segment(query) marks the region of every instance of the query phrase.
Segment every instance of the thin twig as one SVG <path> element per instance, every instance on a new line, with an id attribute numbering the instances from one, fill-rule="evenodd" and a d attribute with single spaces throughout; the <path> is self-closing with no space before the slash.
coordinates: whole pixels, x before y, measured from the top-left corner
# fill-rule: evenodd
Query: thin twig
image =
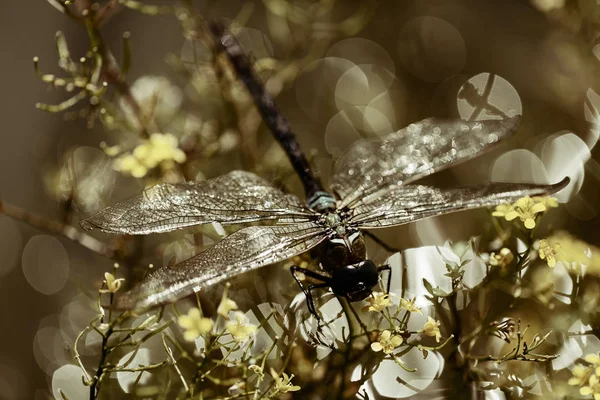
<path id="1" fill-rule="evenodd" d="M 50 220 L 13 205 L 4 202 L 0 202 L 0 214 L 4 214 L 12 218 L 49 233 L 55 234 L 66 238 L 98 254 L 109 258 L 113 258 L 116 252 L 116 248 L 106 244 L 85 233 L 71 225 L 62 222 Z"/>

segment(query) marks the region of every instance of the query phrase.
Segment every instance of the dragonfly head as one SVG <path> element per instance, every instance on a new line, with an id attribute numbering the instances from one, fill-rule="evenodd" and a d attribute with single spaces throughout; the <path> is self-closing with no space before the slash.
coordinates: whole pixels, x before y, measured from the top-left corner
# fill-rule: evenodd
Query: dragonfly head
<path id="1" fill-rule="evenodd" d="M 332 274 L 332 290 L 336 295 L 345 297 L 353 302 L 363 300 L 372 294 L 372 287 L 377 284 L 379 278 L 377 268 L 373 262 L 369 260 L 365 260 L 358 263 L 340 267 L 334 270 Z"/>

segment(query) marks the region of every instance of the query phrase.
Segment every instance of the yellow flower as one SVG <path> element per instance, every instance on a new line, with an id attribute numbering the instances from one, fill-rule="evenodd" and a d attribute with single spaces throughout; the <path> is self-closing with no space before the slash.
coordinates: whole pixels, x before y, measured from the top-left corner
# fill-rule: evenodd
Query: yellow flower
<path id="1" fill-rule="evenodd" d="M 257 331 L 258 327 L 255 325 L 245 322 L 245 317 L 243 313 L 237 311 L 235 318 L 237 322 L 229 322 L 226 324 L 226 328 L 232 336 L 235 341 L 239 343 L 245 341 L 250 337 Z"/>
<path id="2" fill-rule="evenodd" d="M 519 217 L 524 224 L 527 229 L 533 229 L 536 225 L 535 219 L 537 214 L 542 213 L 546 210 L 546 206 L 542 203 L 536 202 L 528 196 L 526 196 L 517 200 L 514 205 Z"/>
<path id="3" fill-rule="evenodd" d="M 248 367 L 248 369 L 252 371 L 256 374 L 257 374 L 260 380 L 264 379 L 264 373 L 262 367 L 261 367 L 258 365 L 255 364 Z"/>
<path id="4" fill-rule="evenodd" d="M 559 242 L 553 241 L 549 241 L 545 239 L 541 239 L 539 243 L 539 248 L 538 252 L 541 259 L 545 259 L 549 267 L 553 267 L 555 266 L 560 253 L 560 249 L 561 247 Z"/>
<path id="5" fill-rule="evenodd" d="M 587 386 L 582 386 L 579 391 L 582 396 L 586 396 L 590 395 L 593 396 L 594 400 L 600 400 L 600 381 L 597 375 L 591 375 L 588 382 Z"/>
<path id="6" fill-rule="evenodd" d="M 114 157 L 118 155 L 122 150 L 120 146 L 118 145 L 113 146 L 109 146 L 104 142 L 100 142 L 100 147 L 105 153 L 107 155 L 110 157 Z"/>
<path id="7" fill-rule="evenodd" d="M 428 320 L 424 325 L 422 332 L 427 336 L 435 336 L 437 342 L 439 343 L 441 338 L 441 333 L 439 327 L 441 323 L 433 318 L 428 316 Z"/>
<path id="8" fill-rule="evenodd" d="M 291 384 L 291 380 L 293 379 L 294 375 L 289 376 L 283 372 L 281 377 L 272 369 L 270 369 L 271 375 L 275 381 L 275 391 L 281 393 L 285 393 L 297 391 L 301 389 L 300 386 L 296 386 Z"/>
<path id="9" fill-rule="evenodd" d="M 180 315 L 178 318 L 178 325 L 185 330 L 184 333 L 184 339 L 187 341 L 193 341 L 197 339 L 200 335 L 210 332 L 213 326 L 213 323 L 211 319 L 202 317 L 199 308 L 191 308 L 186 315 Z"/>
<path id="10" fill-rule="evenodd" d="M 134 177 L 139 178 L 143 177 L 147 174 L 148 170 L 146 166 L 141 163 L 137 158 L 132 155 L 127 153 L 122 155 L 114 160 L 113 166 L 116 171 L 128 173 Z"/>
<path id="11" fill-rule="evenodd" d="M 578 364 L 573 368 L 572 372 L 573 376 L 568 380 L 568 385 L 575 386 L 581 386 L 585 384 L 588 380 L 591 374 L 592 370 L 591 368 Z"/>
<path id="12" fill-rule="evenodd" d="M 104 282 L 106 283 L 107 289 L 100 289 L 99 292 L 102 293 L 113 293 L 117 292 L 120 288 L 122 283 L 124 280 L 124 278 L 115 279 L 115 276 L 111 273 L 106 272 L 105 275 L 104 273 L 105 278 Z"/>
<path id="13" fill-rule="evenodd" d="M 227 297 L 227 290 L 229 287 L 229 283 L 223 293 L 221 301 L 217 309 L 217 313 L 223 317 L 228 320 L 229 319 L 228 315 L 231 310 L 237 310 L 238 308 L 236 302 L 232 300 Z"/>
<path id="14" fill-rule="evenodd" d="M 536 196 L 532 198 L 534 202 L 544 204 L 547 209 L 550 208 L 557 208 L 559 204 L 557 199 L 553 197 L 549 196 Z"/>
<path id="15" fill-rule="evenodd" d="M 403 338 L 400 336 L 394 335 L 388 330 L 384 330 L 380 335 L 377 342 L 371 343 L 371 347 L 373 351 L 377 352 L 382 351 L 386 354 L 390 354 L 399 346 L 403 343 Z"/>
<path id="16" fill-rule="evenodd" d="M 502 248 L 498 254 L 492 252 L 490 255 L 489 263 L 491 266 L 495 266 L 503 268 L 509 265 L 513 260 L 514 256 L 510 249 L 506 248 Z"/>
<path id="17" fill-rule="evenodd" d="M 362 309 L 363 312 L 372 311 L 377 312 L 381 312 L 389 305 L 390 301 L 390 294 L 378 293 L 375 292 L 365 300 L 370 304 L 365 305 Z"/>
<path id="18" fill-rule="evenodd" d="M 422 312 L 420 308 L 415 305 L 416 297 L 411 300 L 407 300 L 401 297 L 400 302 L 401 307 L 412 313 L 412 312 L 416 312 L 420 314 L 422 314 Z"/>
<path id="19" fill-rule="evenodd" d="M 498 217 L 503 217 L 508 221 L 510 221 L 514 219 L 518 216 L 518 214 L 512 205 L 507 203 L 508 204 L 501 204 L 497 206 L 495 210 L 492 214 L 493 216 Z"/>
<path id="20" fill-rule="evenodd" d="M 560 243 L 560 258 L 559 260 L 564 266 L 573 270 L 580 270 L 583 266 L 587 267 L 587 272 L 592 273 L 598 273 L 600 264 L 594 262 L 600 253 L 600 249 L 574 237 L 565 232 L 559 232 L 552 235 L 548 240 Z"/>
<path id="21" fill-rule="evenodd" d="M 516 201 L 514 204 L 504 204 L 498 205 L 492 215 L 498 217 L 503 217 L 508 221 L 512 221 L 518 217 L 527 229 L 531 229 L 535 228 L 537 214 L 544 213 L 550 207 L 557 207 L 558 203 L 555 198 L 547 197 L 536 197 L 532 198 L 528 196 L 524 196 Z"/>
<path id="22" fill-rule="evenodd" d="M 178 148 L 178 140 L 174 135 L 170 134 L 153 133 L 149 139 L 135 147 L 132 153 L 127 153 L 122 155 L 115 159 L 114 167 L 117 171 L 126 172 L 135 177 L 140 178 L 146 175 L 149 170 L 156 167 L 163 162 L 172 162 L 182 163 L 186 161 L 186 156 L 184 152 Z"/>
<path id="23" fill-rule="evenodd" d="M 600 357 L 596 354 L 589 354 L 583 359 L 587 362 L 591 364 L 595 369 L 595 374 L 600 376 Z"/>

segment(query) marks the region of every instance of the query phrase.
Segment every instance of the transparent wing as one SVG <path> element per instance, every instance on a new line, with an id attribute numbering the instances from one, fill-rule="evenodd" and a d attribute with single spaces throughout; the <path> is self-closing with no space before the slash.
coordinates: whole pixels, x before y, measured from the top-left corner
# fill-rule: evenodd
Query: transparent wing
<path id="1" fill-rule="evenodd" d="M 419 185 L 395 186 L 390 188 L 386 195 L 375 198 L 366 198 L 352 210 L 352 216 L 347 220 L 349 224 L 362 229 L 380 228 L 399 225 L 429 217 L 464 210 L 491 206 L 514 201 L 523 196 L 534 196 L 551 194 L 565 187 L 570 180 L 566 178 L 559 183 L 552 185 L 520 184 L 506 183 L 491 183 L 469 187 L 445 189 Z"/>
<path id="2" fill-rule="evenodd" d="M 247 271 L 288 259 L 312 248 L 328 237 L 328 230 L 324 226 L 311 222 L 297 224 L 273 226 L 254 226 L 245 228 L 236 232 L 194 257 L 170 268 L 166 267 L 155 271 L 147 276 L 145 280 L 117 300 L 117 307 L 131 309 L 144 308 L 174 301 L 209 286 Z"/>
<path id="3" fill-rule="evenodd" d="M 207 181 L 172 184 L 160 184 L 146 190 L 138 195 L 108 207 L 94 215 L 81 221 L 81 226 L 87 230 L 98 228 L 105 232 L 125 234 L 145 234 L 171 231 L 183 227 L 214 222 L 225 224 L 235 224 L 266 220 L 280 219 L 282 223 L 302 222 L 318 217 L 315 213 L 306 207 L 297 197 L 284 193 L 253 173 L 242 171 L 234 171 L 227 174 Z"/>
<path id="4" fill-rule="evenodd" d="M 365 195 L 384 190 L 390 185 L 400 185 L 412 182 L 422 177 L 471 158 L 490 148 L 500 140 L 510 135 L 516 129 L 519 117 L 509 119 L 469 122 L 458 119 L 454 120 L 443 120 L 431 118 L 412 124 L 401 130 L 390 134 L 379 140 L 364 140 L 353 145 L 347 153 L 339 159 L 334 168 L 331 187 L 341 200 L 339 208 L 350 206 Z"/>

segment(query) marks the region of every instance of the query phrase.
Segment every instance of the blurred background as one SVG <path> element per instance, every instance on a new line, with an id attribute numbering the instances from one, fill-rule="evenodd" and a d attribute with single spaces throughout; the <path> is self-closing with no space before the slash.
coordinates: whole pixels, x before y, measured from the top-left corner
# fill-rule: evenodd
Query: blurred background
<path id="1" fill-rule="evenodd" d="M 487 180 L 554 183 L 568 175 L 573 182 L 557 196 L 566 205 L 549 216 L 551 226 L 563 228 L 592 244 L 599 245 L 597 231 L 600 203 L 598 151 L 594 148 L 599 138 L 600 82 L 600 9 L 594 0 L 425 0 L 383 1 L 365 2 L 337 1 L 331 20 L 305 25 L 308 35 L 289 29 L 265 11 L 265 4 L 277 9 L 278 2 L 219 1 L 215 4 L 195 3 L 209 17 L 231 18 L 250 10 L 238 37 L 256 60 L 272 58 L 289 67 L 260 72 L 269 89 L 279 94 L 278 103 L 325 182 L 336 158 L 353 142 L 363 137 L 374 138 L 430 116 L 459 116 L 466 119 L 484 119 L 523 114 L 522 124 L 514 138 L 493 152 L 430 179 L 448 184 L 469 184 Z M 106 134 L 99 123 L 89 130 L 85 118 L 66 121 L 63 114 L 36 110 L 35 103 L 56 103 L 66 98 L 62 90 L 50 89 L 35 76 L 32 59 L 37 55 L 43 73 L 58 73 L 54 33 L 62 30 L 75 60 L 89 49 L 83 26 L 74 23 L 45 1 L 4 1 L 0 7 L 2 144 L 0 148 L 0 200 L 50 220 L 59 220 L 64 212 L 56 186 L 65 179 L 65 168 L 82 175 L 95 176 L 86 189 L 94 201 L 79 201 L 73 225 L 84 215 L 141 190 L 142 184 L 111 169 L 99 142 L 115 143 L 114 137 Z M 67 350 L 91 314 L 78 299 L 99 285 L 104 271 L 110 270 L 113 262 L 71 242 L 0 214 L 0 399 L 47 399 L 53 372 L 71 361 Z M 180 23 L 171 15 L 148 17 L 128 9 L 115 15 L 102 29 L 105 42 L 120 55 L 123 32 L 131 32 L 132 66 L 127 78 L 131 84 L 142 76 L 166 75 L 179 89 L 173 101 L 195 107 L 203 94 L 165 59 L 176 57 L 186 64 L 202 64 L 202 50 L 193 39 L 183 37 Z M 430 219 L 382 233 L 382 237 L 401 248 L 443 244 L 446 239 L 463 240 L 480 233 L 487 212 L 478 211 Z M 200 163 L 192 169 L 192 177 L 209 177 L 251 164 L 268 175 L 287 168 L 268 134 L 263 129 L 243 156 L 227 151 L 213 163 Z M 349 21 L 337 35 L 330 35 L 328 23 Z M 241 141 L 233 132 L 231 150 Z M 290 188 L 300 188 L 291 177 Z M 149 262 L 162 263 L 150 255 Z"/>

